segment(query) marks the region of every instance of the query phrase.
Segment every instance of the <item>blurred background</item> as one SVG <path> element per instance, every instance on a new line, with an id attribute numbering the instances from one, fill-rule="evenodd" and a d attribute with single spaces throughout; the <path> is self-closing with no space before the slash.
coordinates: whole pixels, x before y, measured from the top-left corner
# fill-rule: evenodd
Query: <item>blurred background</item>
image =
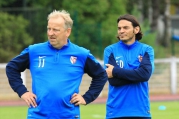
<path id="1" fill-rule="evenodd" d="M 117 37 L 117 19 L 120 15 L 129 14 L 135 15 L 139 21 L 143 32 L 143 38 L 141 42 L 151 45 L 155 51 L 155 70 L 149 82 L 150 94 L 153 95 L 178 95 L 179 89 L 179 73 L 178 69 L 179 65 L 179 0 L 106 0 L 1 0 L 0 3 L 0 100 L 19 100 L 17 94 L 13 92 L 9 85 L 5 72 L 6 63 L 21 52 L 26 47 L 31 44 L 47 41 L 46 29 L 47 27 L 47 15 L 54 10 L 60 10 L 65 9 L 70 13 L 74 23 L 70 40 L 73 42 L 90 50 L 93 55 L 103 64 L 103 49 L 107 46 L 118 41 Z M 31 89 L 31 79 L 30 72 L 27 70 L 21 74 L 25 84 L 30 91 Z M 85 74 L 80 89 L 80 93 L 82 94 L 86 91 L 91 79 Z M 106 84 L 103 91 L 100 96 L 106 98 L 107 96 L 108 84 Z"/>

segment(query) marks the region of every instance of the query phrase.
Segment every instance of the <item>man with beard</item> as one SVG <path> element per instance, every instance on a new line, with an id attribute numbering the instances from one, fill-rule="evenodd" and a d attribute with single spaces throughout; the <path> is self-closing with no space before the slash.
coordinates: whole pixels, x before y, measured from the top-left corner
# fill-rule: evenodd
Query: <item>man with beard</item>
<path id="1" fill-rule="evenodd" d="M 121 16 L 117 19 L 118 31 L 118 37 L 119 41 L 113 44 L 106 47 L 104 51 L 104 62 L 106 71 L 108 76 L 109 88 L 108 97 L 106 107 L 106 118 L 109 119 L 151 119 L 150 108 L 148 81 L 154 69 L 154 51 L 152 47 L 146 44 L 139 42 L 142 38 L 141 28 L 138 22 L 134 16 L 128 14 Z"/>

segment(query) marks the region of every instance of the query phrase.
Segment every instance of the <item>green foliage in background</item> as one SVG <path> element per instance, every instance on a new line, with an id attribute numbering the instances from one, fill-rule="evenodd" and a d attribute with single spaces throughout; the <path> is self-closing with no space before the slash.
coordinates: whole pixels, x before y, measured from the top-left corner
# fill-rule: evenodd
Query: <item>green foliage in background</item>
<path id="1" fill-rule="evenodd" d="M 47 18 L 48 14 L 54 10 L 60 10 L 65 9 L 70 13 L 74 23 L 72 30 L 72 34 L 70 36 L 70 40 L 74 43 L 89 49 L 94 56 L 100 59 L 103 59 L 103 51 L 105 47 L 109 45 L 118 41 L 117 37 L 117 18 L 121 15 L 128 14 L 132 14 L 138 18 L 142 27 L 143 32 L 144 36 L 141 42 L 147 43 L 153 47 L 155 51 L 156 58 L 170 57 L 171 51 L 171 47 L 162 47 L 161 44 L 157 44 L 156 40 L 157 38 L 156 36 L 157 34 L 153 32 L 150 32 L 151 27 L 149 23 L 145 24 L 145 20 L 149 19 L 149 13 L 150 1 L 148 0 L 144 2 L 132 0 L 75 0 L 61 0 L 57 1 L 49 0 L 24 0 L 20 2 L 17 0 L 10 0 L 6 1 L 0 1 L 0 7 L 1 14 L 5 12 L 12 15 L 9 16 L 14 16 L 16 21 L 16 17 L 20 15 L 22 19 L 26 19 L 21 23 L 17 22 L 13 22 L 18 25 L 15 30 L 10 28 L 11 32 L 13 30 L 13 36 L 21 36 L 22 38 L 17 39 L 23 42 L 20 45 L 15 39 L 15 42 L 9 42 L 2 44 L 4 42 L 0 42 L 3 48 L 7 46 L 8 47 L 12 47 L 12 43 L 13 43 L 13 47 L 18 47 L 10 51 L 9 49 L 7 53 L 2 53 L 5 55 L 0 55 L 0 62 L 5 62 L 9 61 L 10 57 L 13 57 L 25 47 L 28 45 L 41 42 L 47 41 L 46 29 L 47 25 Z M 11 26 L 15 24 L 9 21 L 4 19 L 3 24 Z M 10 41 L 13 39 L 6 36 L 6 41 Z M 177 4 L 177 0 L 173 0 L 170 2 Z M 0 47 L 0 53 L 5 50 Z M 2 23 L 0 27 L 2 31 L 7 28 L 2 29 Z M 3 40 L 0 36 L 0 41 L 4 41 Z M 21 40 L 25 38 L 25 42 Z M 176 46 L 176 52 L 178 50 Z M 0 33 L 2 35 L 3 32 Z"/>
<path id="2" fill-rule="evenodd" d="M 29 21 L 29 26 L 25 29 L 27 29 L 27 33 L 30 34 L 33 39 L 32 43 L 36 43 L 43 42 L 47 40 L 46 32 L 47 20 L 47 15 L 54 10 L 60 10 L 64 9 L 68 11 L 71 15 L 72 18 L 74 22 L 72 33 L 70 36 L 70 40 L 75 43 L 88 49 L 92 51 L 90 52 L 95 55 L 98 58 L 102 59 L 103 57 L 103 51 L 106 46 L 110 44 L 118 41 L 116 37 L 117 33 L 117 18 L 121 15 L 126 13 L 126 2 L 122 0 L 92 0 L 94 1 L 88 0 L 81 0 L 77 1 L 71 0 L 63 0 L 54 2 L 54 1 L 49 0 L 43 1 L 45 0 L 32 1 L 26 0 L 23 4 L 22 9 L 19 9 L 15 11 L 10 11 L 12 10 L 6 11 L 12 14 L 19 14 L 23 15 L 24 18 Z M 13 53 L 8 55 L 14 56 L 17 53 L 13 51 L 11 52 Z"/>
<path id="3" fill-rule="evenodd" d="M 158 44 L 157 45 L 156 38 L 157 33 L 155 32 L 151 32 L 148 21 L 144 21 L 141 25 L 141 27 L 143 35 L 142 40 L 139 41 L 149 45 L 153 47 L 154 49 L 155 58 L 159 58 L 166 57 L 166 53 L 164 49 L 165 49 L 165 48 L 161 46 Z"/>
<path id="4" fill-rule="evenodd" d="M 31 43 L 33 39 L 26 33 L 26 28 L 28 24 L 28 21 L 26 20 L 21 16 L 14 16 L 6 13 L 0 12 L 0 31 L 0 62 L 4 62 L 4 63 L 11 59 L 12 57 L 16 55 L 26 46 Z"/>
<path id="5" fill-rule="evenodd" d="M 33 40 L 32 44 L 37 43 L 38 43 L 42 42 L 47 41 L 47 35 L 46 30 L 47 32 L 46 28 L 47 30 L 47 15 L 48 15 L 46 10 L 43 8 L 34 8 L 31 10 L 25 9 L 27 10 L 23 11 L 23 16 L 29 23 L 28 27 L 25 29 L 27 29 L 26 31 L 33 39 Z"/>
<path id="6" fill-rule="evenodd" d="M 0 6 L 7 5 L 15 1 L 16 0 L 0 0 Z"/>
<path id="7" fill-rule="evenodd" d="M 165 48 L 158 44 L 157 44 L 156 40 L 157 34 L 157 32 L 151 32 L 149 21 L 150 20 L 145 20 L 142 22 L 140 22 L 140 15 L 141 17 L 140 13 L 141 14 L 138 9 L 136 5 L 133 5 L 132 10 L 128 8 L 127 10 L 130 11 L 130 14 L 135 15 L 138 20 L 140 24 L 143 35 L 142 39 L 139 41 L 141 42 L 149 45 L 153 47 L 154 49 L 155 58 L 159 58 L 166 57 L 166 55 Z M 131 1 L 131 2 L 134 0 L 130 0 L 127 2 Z M 128 3 L 129 5 L 131 4 L 129 3 Z"/>

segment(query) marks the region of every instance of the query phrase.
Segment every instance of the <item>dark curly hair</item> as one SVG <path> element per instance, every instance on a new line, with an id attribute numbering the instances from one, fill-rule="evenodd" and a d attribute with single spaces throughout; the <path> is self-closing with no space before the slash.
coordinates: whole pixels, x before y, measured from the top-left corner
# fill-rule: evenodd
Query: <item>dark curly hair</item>
<path id="1" fill-rule="evenodd" d="M 140 30 L 135 36 L 136 36 L 136 40 L 139 40 L 137 41 L 141 40 L 143 35 L 141 29 L 140 25 L 136 18 L 132 15 L 128 14 L 120 16 L 117 20 L 117 24 L 120 20 L 126 20 L 131 22 L 133 26 L 134 27 L 135 27 L 139 26 Z M 118 35 L 117 38 L 119 39 Z"/>

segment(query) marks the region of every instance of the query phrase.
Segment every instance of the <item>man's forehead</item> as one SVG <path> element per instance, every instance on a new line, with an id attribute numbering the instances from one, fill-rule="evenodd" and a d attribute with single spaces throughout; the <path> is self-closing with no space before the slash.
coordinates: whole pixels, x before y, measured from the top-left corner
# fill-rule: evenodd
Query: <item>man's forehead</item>
<path id="1" fill-rule="evenodd" d="M 122 27 L 131 26 L 132 26 L 132 23 L 129 21 L 125 20 L 121 20 L 118 22 L 118 26 Z"/>

